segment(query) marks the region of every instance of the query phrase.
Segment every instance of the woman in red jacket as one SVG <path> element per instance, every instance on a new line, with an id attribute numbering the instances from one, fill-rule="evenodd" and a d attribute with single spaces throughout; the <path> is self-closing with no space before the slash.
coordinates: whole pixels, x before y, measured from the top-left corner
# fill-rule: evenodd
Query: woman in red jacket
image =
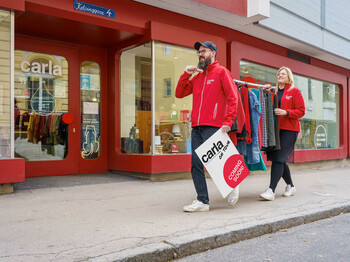
<path id="1" fill-rule="evenodd" d="M 305 105 L 304 100 L 300 91 L 298 88 L 294 87 L 294 82 L 293 75 L 290 69 L 286 67 L 281 67 L 278 71 L 276 79 L 277 79 L 277 86 L 275 90 L 278 96 L 278 102 L 279 108 L 274 109 L 274 114 L 279 117 L 280 141 L 281 149 L 268 152 L 267 157 L 268 160 L 272 161 L 271 170 L 270 186 L 264 193 L 260 194 L 260 198 L 267 200 L 275 200 L 275 190 L 281 177 L 283 178 L 287 185 L 283 196 L 288 197 L 292 195 L 297 191 L 293 183 L 287 162 L 288 158 L 293 151 L 300 128 L 299 118 L 303 117 L 305 113 Z M 271 90 L 271 86 L 268 86 L 267 90 Z"/>

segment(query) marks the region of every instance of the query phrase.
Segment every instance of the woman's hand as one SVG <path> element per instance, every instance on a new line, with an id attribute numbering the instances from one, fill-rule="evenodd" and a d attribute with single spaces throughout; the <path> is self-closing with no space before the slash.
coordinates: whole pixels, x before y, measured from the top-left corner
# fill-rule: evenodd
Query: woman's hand
<path id="1" fill-rule="evenodd" d="M 275 108 L 274 111 L 275 115 L 283 115 L 281 116 L 286 115 L 289 113 L 286 111 L 286 110 L 278 108 Z"/>

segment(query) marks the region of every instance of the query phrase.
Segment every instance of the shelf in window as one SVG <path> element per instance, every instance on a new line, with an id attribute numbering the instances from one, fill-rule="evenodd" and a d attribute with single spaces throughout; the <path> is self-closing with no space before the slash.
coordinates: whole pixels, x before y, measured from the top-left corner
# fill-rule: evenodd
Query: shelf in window
<path id="1" fill-rule="evenodd" d="M 159 120 L 159 125 L 163 125 L 176 124 L 187 123 L 191 121 L 179 120 L 161 120 L 160 122 Z"/>

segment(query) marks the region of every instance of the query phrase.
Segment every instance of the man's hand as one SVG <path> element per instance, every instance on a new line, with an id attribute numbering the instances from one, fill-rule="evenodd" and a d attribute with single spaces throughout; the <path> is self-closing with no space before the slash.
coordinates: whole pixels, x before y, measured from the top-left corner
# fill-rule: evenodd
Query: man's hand
<path id="1" fill-rule="evenodd" d="M 231 127 L 227 125 L 223 125 L 221 128 L 222 132 L 226 132 L 226 133 L 230 131 L 231 129 Z"/>
<path id="2" fill-rule="evenodd" d="M 272 88 L 271 84 L 266 84 L 265 86 L 265 90 L 268 91 L 270 91 Z"/>
<path id="3" fill-rule="evenodd" d="M 187 66 L 185 70 L 188 74 L 192 74 L 196 72 L 197 70 L 197 66 L 193 65 L 188 65 L 190 66 Z"/>

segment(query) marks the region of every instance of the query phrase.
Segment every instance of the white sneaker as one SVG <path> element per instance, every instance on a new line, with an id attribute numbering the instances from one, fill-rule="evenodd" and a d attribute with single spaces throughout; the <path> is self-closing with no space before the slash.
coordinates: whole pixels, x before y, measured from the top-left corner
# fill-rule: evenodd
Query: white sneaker
<path id="1" fill-rule="evenodd" d="M 287 185 L 284 193 L 283 194 L 284 197 L 289 197 L 293 195 L 294 195 L 295 191 L 296 193 L 296 188 L 291 186 L 292 185 Z"/>
<path id="2" fill-rule="evenodd" d="M 184 206 L 183 209 L 186 212 L 198 212 L 209 211 L 209 204 L 205 204 L 200 201 L 196 200 L 195 199 L 191 205 Z"/>
<path id="3" fill-rule="evenodd" d="M 233 189 L 233 191 L 229 194 L 228 201 L 229 205 L 232 206 L 236 204 L 239 198 L 239 186 L 237 186 L 237 187 Z"/>
<path id="4" fill-rule="evenodd" d="M 260 196 L 259 197 L 270 201 L 275 200 L 275 194 L 272 190 L 271 188 L 268 188 L 264 193 L 260 194 Z"/>

